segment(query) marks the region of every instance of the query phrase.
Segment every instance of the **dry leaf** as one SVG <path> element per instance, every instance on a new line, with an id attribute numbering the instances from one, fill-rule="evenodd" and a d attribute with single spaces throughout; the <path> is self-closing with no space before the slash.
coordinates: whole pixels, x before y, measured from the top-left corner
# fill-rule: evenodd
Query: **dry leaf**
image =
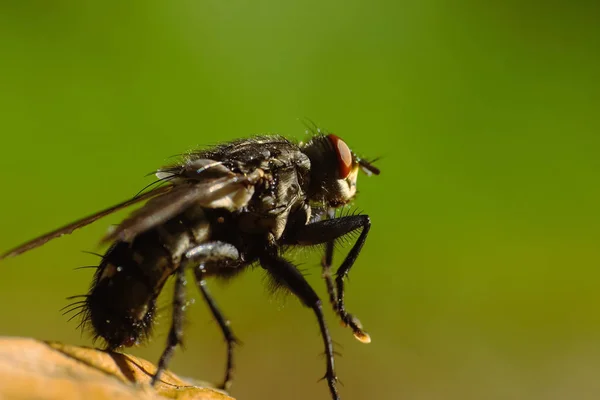
<path id="1" fill-rule="evenodd" d="M 182 400 L 235 400 L 223 392 L 203 383 L 185 381 L 168 371 L 163 374 L 159 383 L 153 389 L 149 384 L 156 367 L 150 362 L 130 355 L 104 351 L 92 348 L 74 346 L 53 342 L 45 342 L 27 338 L 0 337 L 0 399 L 7 400 L 34 399 L 38 400 L 71 399 L 100 400 L 138 399 L 147 400 L 173 399 Z"/>

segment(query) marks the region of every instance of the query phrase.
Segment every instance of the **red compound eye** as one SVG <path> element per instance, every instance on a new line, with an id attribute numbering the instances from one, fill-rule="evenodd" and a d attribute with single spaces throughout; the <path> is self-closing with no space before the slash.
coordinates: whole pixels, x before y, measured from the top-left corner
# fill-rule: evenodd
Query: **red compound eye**
<path id="1" fill-rule="evenodd" d="M 352 169 L 353 163 L 353 156 L 351 151 L 345 142 L 341 139 L 335 135 L 329 133 L 328 138 L 333 145 L 337 155 L 339 166 L 339 179 L 345 179 L 349 175 Z"/>

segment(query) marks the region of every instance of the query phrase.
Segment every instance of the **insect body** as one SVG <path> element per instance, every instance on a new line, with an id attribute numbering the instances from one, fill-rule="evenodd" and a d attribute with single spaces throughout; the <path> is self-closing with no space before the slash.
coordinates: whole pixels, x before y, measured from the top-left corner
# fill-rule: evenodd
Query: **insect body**
<path id="1" fill-rule="evenodd" d="M 324 343 L 327 362 L 326 378 L 333 399 L 338 399 L 332 342 L 323 315 L 321 300 L 294 265 L 283 257 L 284 249 L 293 246 L 325 245 L 325 255 L 322 262 L 323 274 L 333 308 L 343 323 L 351 328 L 356 338 L 368 344 L 370 339 L 358 320 L 346 311 L 344 301 L 344 279 L 355 261 L 366 239 L 371 224 L 367 215 L 335 216 L 335 210 L 355 198 L 358 169 L 370 174 L 379 174 L 379 170 L 366 161 L 357 157 L 339 137 L 317 131 L 308 142 L 298 144 L 279 136 L 262 136 L 240 140 L 190 154 L 179 164 L 160 169 L 157 173 L 159 186 L 127 201 L 58 229 L 7 252 L 1 258 L 19 254 L 92 222 L 119 209 L 148 200 L 103 239 L 111 244 L 98 267 L 90 290 L 82 302 L 84 323 L 113 350 L 141 342 L 150 334 L 156 310 L 155 302 L 167 279 L 174 274 L 175 280 L 172 323 L 167 342 L 152 382 L 156 382 L 166 368 L 176 346 L 182 342 L 185 296 L 185 272 L 192 269 L 196 282 L 213 315 L 219 324 L 228 344 L 228 358 L 223 388 L 230 386 L 233 366 L 233 350 L 236 340 L 225 317 L 221 313 L 206 287 L 205 279 L 211 276 L 230 277 L 253 265 L 259 265 L 266 270 L 276 285 L 286 288 L 315 313 Z M 333 277 L 331 269 L 334 240 L 355 231 L 361 231 L 357 240 Z"/>

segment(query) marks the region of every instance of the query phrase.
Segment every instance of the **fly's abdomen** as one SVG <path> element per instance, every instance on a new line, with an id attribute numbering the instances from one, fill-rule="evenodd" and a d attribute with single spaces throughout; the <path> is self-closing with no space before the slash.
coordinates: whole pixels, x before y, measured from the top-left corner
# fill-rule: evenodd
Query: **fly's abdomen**
<path id="1" fill-rule="evenodd" d="M 151 333 L 156 307 L 156 299 L 167 279 L 178 268 L 181 258 L 185 252 L 196 244 L 206 241 L 210 235 L 210 226 L 206 220 L 202 209 L 199 207 L 190 209 L 159 226 L 136 237 L 132 243 L 124 242 L 117 242 L 108 250 L 96 272 L 95 278 L 86 301 L 88 310 L 87 318 L 97 336 L 103 338 L 111 349 L 123 346 L 131 346 L 145 339 Z"/>

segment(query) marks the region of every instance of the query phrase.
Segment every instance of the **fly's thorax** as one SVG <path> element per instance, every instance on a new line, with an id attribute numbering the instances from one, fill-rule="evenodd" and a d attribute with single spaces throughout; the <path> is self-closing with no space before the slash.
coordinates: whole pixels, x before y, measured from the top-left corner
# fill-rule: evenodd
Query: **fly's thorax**
<path id="1" fill-rule="evenodd" d="M 248 206 L 239 216 L 239 229 L 243 232 L 253 234 L 265 234 L 270 238 L 269 242 L 274 242 L 280 238 L 286 226 L 288 215 L 305 204 L 306 196 L 305 192 L 308 180 L 310 162 L 307 156 L 300 151 L 289 153 L 287 158 L 273 160 L 269 174 L 265 176 L 262 183 L 258 187 L 254 196 Z"/>
<path id="2" fill-rule="evenodd" d="M 308 142 L 302 145 L 303 152 L 309 157 L 311 163 L 308 196 L 310 201 L 332 207 L 337 207 L 347 204 L 356 196 L 356 184 L 359 167 L 358 161 L 345 142 L 335 135 L 329 135 L 316 135 Z"/>

